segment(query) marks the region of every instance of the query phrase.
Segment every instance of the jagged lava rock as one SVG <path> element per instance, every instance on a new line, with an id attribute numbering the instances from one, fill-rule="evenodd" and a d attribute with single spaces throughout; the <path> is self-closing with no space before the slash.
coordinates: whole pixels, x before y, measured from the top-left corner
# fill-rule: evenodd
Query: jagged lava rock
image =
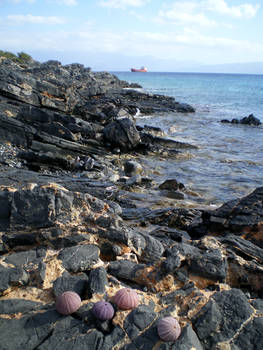
<path id="1" fill-rule="evenodd" d="M 67 271 L 74 272 L 80 272 L 89 270 L 94 265 L 99 261 L 99 250 L 98 246 L 89 244 L 80 245 L 66 248 L 65 248 L 59 253 L 58 259 L 61 259 L 63 265 Z"/>
<path id="2" fill-rule="evenodd" d="M 202 308 L 193 321 L 194 328 L 205 349 L 210 350 L 215 344 L 231 340 L 234 336 L 238 334 L 241 326 L 246 323 L 252 315 L 253 311 L 245 295 L 238 288 L 215 293 L 206 305 Z"/>
<path id="3" fill-rule="evenodd" d="M 107 272 L 104 267 L 100 267 L 90 271 L 88 285 L 88 289 L 87 287 L 88 292 L 91 296 L 94 294 L 101 294 L 105 293 L 106 289 L 106 286 L 108 286 L 108 281 Z"/>
<path id="4" fill-rule="evenodd" d="M 75 275 L 72 275 L 66 271 L 65 271 L 62 276 L 56 279 L 53 283 L 53 292 L 55 296 L 58 296 L 64 292 L 69 290 L 73 291 L 79 295 L 83 297 L 85 293 L 88 286 L 88 276 L 84 273 L 79 274 L 74 276 Z"/>
<path id="5" fill-rule="evenodd" d="M 240 236 L 245 239 L 251 241 L 263 249 L 263 237 L 262 233 L 263 227 L 262 225 L 263 221 L 263 187 L 259 187 L 248 195 L 240 199 L 233 200 L 225 203 L 219 208 L 213 211 L 205 211 L 202 216 L 202 222 L 198 227 L 198 224 L 190 234 L 194 236 L 197 231 L 198 235 L 198 228 L 201 228 L 201 233 L 206 234 L 211 233 L 209 234 L 230 232 Z"/>

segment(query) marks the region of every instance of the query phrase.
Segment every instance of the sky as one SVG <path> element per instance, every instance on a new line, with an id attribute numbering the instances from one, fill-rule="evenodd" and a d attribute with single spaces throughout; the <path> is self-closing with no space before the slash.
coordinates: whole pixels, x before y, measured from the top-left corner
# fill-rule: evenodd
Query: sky
<path id="1" fill-rule="evenodd" d="M 77 62 L 90 67 L 94 70 L 127 71 L 132 67 L 136 67 L 144 65 L 153 71 L 190 71 L 198 67 L 209 70 L 210 65 L 218 66 L 223 64 L 230 69 L 234 70 L 237 63 L 240 67 L 251 67 L 255 61 L 255 66 L 263 70 L 263 3 L 259 0 L 191 0 L 187 1 L 171 0 L 0 0 L 0 49 L 16 53 L 22 51 L 28 53 L 34 58 L 42 62 L 51 59 L 60 60 L 63 64 Z"/>

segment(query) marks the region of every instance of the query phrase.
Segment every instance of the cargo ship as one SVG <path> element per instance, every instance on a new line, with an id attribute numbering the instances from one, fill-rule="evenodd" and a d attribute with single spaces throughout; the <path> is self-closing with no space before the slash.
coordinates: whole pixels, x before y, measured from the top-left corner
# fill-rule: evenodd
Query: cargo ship
<path id="1" fill-rule="evenodd" d="M 131 68 L 131 72 L 147 72 L 147 68 L 143 66 L 139 69 L 133 68 Z"/>

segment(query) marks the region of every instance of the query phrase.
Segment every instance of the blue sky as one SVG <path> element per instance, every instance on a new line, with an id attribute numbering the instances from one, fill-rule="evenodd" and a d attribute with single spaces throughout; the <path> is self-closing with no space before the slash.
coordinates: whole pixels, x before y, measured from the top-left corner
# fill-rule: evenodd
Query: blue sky
<path id="1" fill-rule="evenodd" d="M 191 0 L 187 1 L 159 0 L 0 0 L 0 49 L 15 52 L 25 51 L 38 60 L 58 59 L 63 63 L 79 62 L 91 67 L 95 70 L 128 70 L 131 66 L 146 65 L 151 70 L 162 70 L 173 71 L 186 70 L 192 66 L 229 63 L 263 62 L 263 32 L 262 28 L 263 14 L 263 4 L 258 0 Z"/>

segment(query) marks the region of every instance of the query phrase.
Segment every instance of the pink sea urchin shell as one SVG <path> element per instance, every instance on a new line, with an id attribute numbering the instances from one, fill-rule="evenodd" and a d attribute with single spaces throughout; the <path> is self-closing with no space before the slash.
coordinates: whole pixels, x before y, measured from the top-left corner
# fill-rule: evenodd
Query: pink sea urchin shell
<path id="1" fill-rule="evenodd" d="M 137 307 L 139 302 L 139 298 L 137 293 L 135 290 L 128 288 L 123 288 L 117 292 L 114 297 L 114 302 L 120 309 L 127 310 L 132 309 Z"/>
<path id="2" fill-rule="evenodd" d="M 72 291 L 66 291 L 57 297 L 55 306 L 57 311 L 62 314 L 64 315 L 68 315 L 73 313 L 78 310 L 81 304 L 81 300 L 80 296 L 76 293 Z"/>
<path id="3" fill-rule="evenodd" d="M 113 306 L 109 303 L 104 301 L 100 301 L 96 303 L 95 303 L 92 309 L 92 314 L 93 312 L 94 316 L 101 320 L 107 320 L 112 319 L 114 315 L 114 311 Z"/>
<path id="4" fill-rule="evenodd" d="M 157 325 L 157 329 L 159 337 L 164 341 L 169 341 L 173 342 L 177 340 L 181 333 L 181 328 L 178 322 L 175 318 L 171 317 L 166 317 L 164 318 L 159 320 Z"/>

